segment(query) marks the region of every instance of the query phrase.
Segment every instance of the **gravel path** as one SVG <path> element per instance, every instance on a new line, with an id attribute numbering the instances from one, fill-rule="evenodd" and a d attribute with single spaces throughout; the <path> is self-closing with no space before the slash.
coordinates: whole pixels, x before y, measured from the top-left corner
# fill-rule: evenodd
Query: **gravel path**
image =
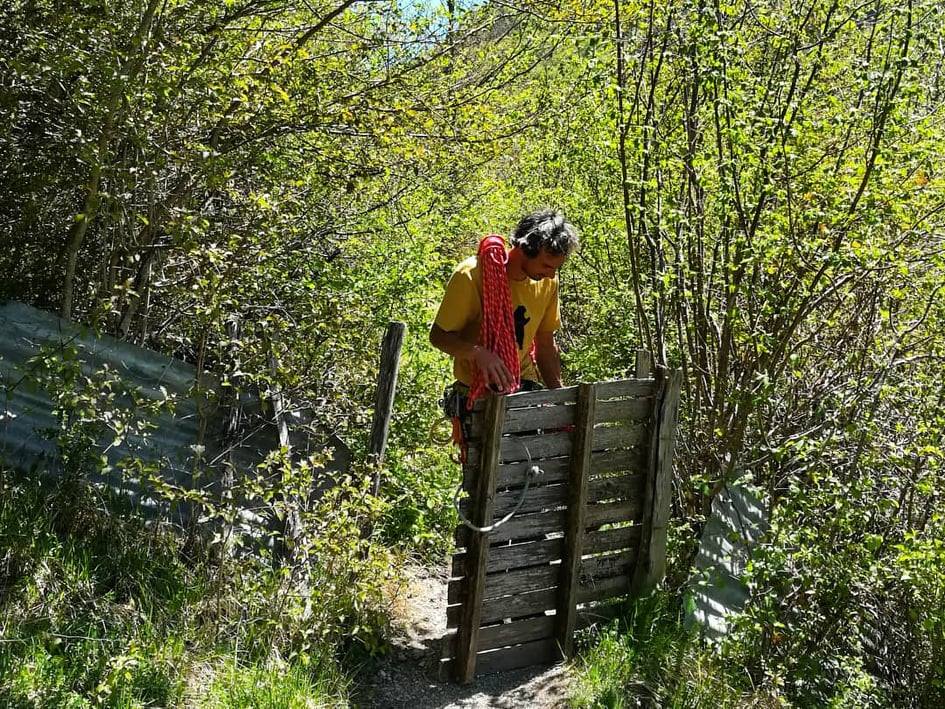
<path id="1" fill-rule="evenodd" d="M 568 671 L 565 665 L 537 667 L 479 677 L 466 687 L 450 682 L 441 682 L 436 675 L 441 651 L 441 640 L 446 630 L 445 618 L 447 579 L 445 569 L 440 575 L 423 569 L 413 569 L 407 575 L 405 587 L 397 590 L 399 620 L 394 633 L 392 652 L 380 663 L 374 675 L 356 692 L 355 704 L 362 709 L 517 709 L 522 707 L 548 709 L 567 706 Z"/>

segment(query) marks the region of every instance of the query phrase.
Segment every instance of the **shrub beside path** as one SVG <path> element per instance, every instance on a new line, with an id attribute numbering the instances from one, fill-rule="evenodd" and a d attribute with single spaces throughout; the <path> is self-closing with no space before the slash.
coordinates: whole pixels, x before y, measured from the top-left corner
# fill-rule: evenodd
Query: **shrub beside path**
<path id="1" fill-rule="evenodd" d="M 396 609 L 391 652 L 379 662 L 376 670 L 356 692 L 355 705 L 364 709 L 518 709 L 522 707 L 548 709 L 567 706 L 568 686 L 568 668 L 562 664 L 536 667 L 479 677 L 467 687 L 450 682 L 442 682 L 436 677 L 442 639 L 446 631 L 445 609 L 448 577 L 445 568 L 437 572 L 420 568 L 411 568 L 405 575 L 406 581 L 396 594 Z"/>

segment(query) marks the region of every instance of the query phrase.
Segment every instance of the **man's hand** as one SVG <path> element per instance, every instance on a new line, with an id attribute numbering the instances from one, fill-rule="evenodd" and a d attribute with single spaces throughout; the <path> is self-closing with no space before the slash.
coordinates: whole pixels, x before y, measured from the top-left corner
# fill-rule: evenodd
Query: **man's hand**
<path id="1" fill-rule="evenodd" d="M 501 392 L 509 391 L 513 384 L 513 378 L 501 358 L 493 352 L 480 346 L 464 341 L 457 333 L 444 330 L 433 323 L 430 333 L 430 342 L 440 350 L 454 357 L 464 359 L 472 362 L 482 371 L 487 383 L 495 390 Z"/>
<path id="2" fill-rule="evenodd" d="M 490 350 L 480 346 L 474 346 L 472 359 L 483 374 L 488 384 L 496 391 L 503 392 L 511 390 L 514 381 L 512 376 L 502 359 Z"/>

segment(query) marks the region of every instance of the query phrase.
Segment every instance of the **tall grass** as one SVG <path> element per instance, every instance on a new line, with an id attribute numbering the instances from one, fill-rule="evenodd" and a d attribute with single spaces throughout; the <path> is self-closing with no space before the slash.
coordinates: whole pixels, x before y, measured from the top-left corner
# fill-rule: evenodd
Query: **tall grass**
<path id="1" fill-rule="evenodd" d="M 583 650 L 577 661 L 571 701 L 574 706 L 591 709 L 628 709 L 632 707 L 654 707 L 678 709 L 693 707 L 720 709 L 724 707 L 778 707 L 783 705 L 774 693 L 751 687 L 745 676 L 700 642 L 698 635 L 683 623 L 678 602 L 669 592 L 660 591 L 627 604 L 617 618 L 602 629 L 591 631 L 583 640 Z"/>
<path id="2" fill-rule="evenodd" d="M 271 707 L 341 706 L 347 703 L 348 681 L 333 647 L 312 642 L 289 658 L 250 647 L 247 630 L 265 623 L 266 618 L 245 619 L 238 598 L 249 580 L 255 589 L 271 587 L 271 579 L 262 577 L 261 566 L 239 566 L 240 573 L 255 568 L 258 578 L 220 577 L 225 568 L 210 552 L 157 525 L 149 525 L 94 488 L 73 483 L 66 487 L 45 485 L 34 479 L 0 473 L 0 707 L 136 707 L 140 706 Z"/>

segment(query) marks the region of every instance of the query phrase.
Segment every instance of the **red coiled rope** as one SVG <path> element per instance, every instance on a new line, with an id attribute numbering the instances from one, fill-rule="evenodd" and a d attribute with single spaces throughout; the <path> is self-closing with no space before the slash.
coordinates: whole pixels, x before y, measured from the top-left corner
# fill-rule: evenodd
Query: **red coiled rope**
<path id="1" fill-rule="evenodd" d="M 514 380 L 511 390 L 504 393 L 512 393 L 519 388 L 521 371 L 515 335 L 511 297 L 506 270 L 508 257 L 503 236 L 489 235 L 481 240 L 478 251 L 478 262 L 482 277 L 482 316 L 478 344 L 497 354 L 505 364 Z M 488 383 L 482 371 L 477 367 L 469 394 L 467 406 L 471 409 L 475 401 L 483 396 L 488 388 Z"/>

